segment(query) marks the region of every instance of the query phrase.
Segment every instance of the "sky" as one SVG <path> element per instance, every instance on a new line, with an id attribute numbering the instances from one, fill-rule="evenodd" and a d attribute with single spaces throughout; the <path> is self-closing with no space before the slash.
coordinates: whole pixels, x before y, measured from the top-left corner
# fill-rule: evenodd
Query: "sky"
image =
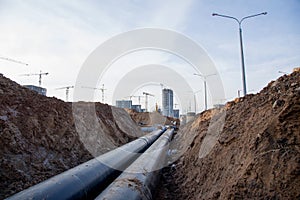
<path id="1" fill-rule="evenodd" d="M 62 100 L 66 99 L 65 90 L 58 88 L 75 85 L 76 79 L 83 63 L 97 47 L 114 36 L 139 28 L 156 28 L 176 31 L 190 38 L 203 48 L 215 65 L 221 78 L 225 92 L 225 99 L 220 101 L 220 103 L 234 99 L 242 88 L 240 52 L 238 29 L 238 25 L 234 20 L 218 17 L 213 17 L 211 13 L 217 13 L 233 16 L 239 19 L 245 16 L 265 12 L 269 14 L 245 20 L 242 25 L 247 83 L 248 93 L 257 93 L 271 81 L 276 79 L 283 74 L 277 71 L 289 73 L 296 67 L 300 66 L 300 33 L 299 18 L 300 0 L 253 0 L 249 1 L 235 0 L 218 0 L 214 1 L 204 0 L 108 0 L 55 0 L 51 1 L 41 0 L 0 0 L 0 57 L 12 59 L 30 64 L 28 66 L 18 63 L 0 59 L 0 73 L 18 83 L 22 85 L 33 84 L 38 86 L 38 76 L 21 76 L 21 75 L 41 72 L 49 72 L 49 75 L 42 77 L 42 86 L 48 89 L 47 96 L 54 96 Z M 160 64 L 170 66 L 185 78 L 191 87 L 193 91 L 186 91 L 187 97 L 191 99 L 189 105 L 181 105 L 181 109 L 187 111 L 192 109 L 194 96 L 197 100 L 196 105 L 197 112 L 203 110 L 203 82 L 201 78 L 193 75 L 194 71 L 190 65 L 179 58 L 166 52 L 151 50 L 144 50 L 131 53 L 113 63 L 97 87 L 105 86 L 105 103 L 113 104 L 112 97 L 116 84 L 130 69 L 147 64 Z M 137 85 L 137 89 L 128 95 L 142 95 L 143 91 L 155 93 L 155 98 L 148 97 L 152 108 L 158 101 L 160 105 L 160 94 L 161 85 L 157 82 L 153 84 L 144 84 L 145 88 Z M 95 99 L 101 100 L 101 90 L 95 90 Z M 72 89 L 68 100 L 72 100 Z M 212 106 L 211 100 L 208 106 Z"/>

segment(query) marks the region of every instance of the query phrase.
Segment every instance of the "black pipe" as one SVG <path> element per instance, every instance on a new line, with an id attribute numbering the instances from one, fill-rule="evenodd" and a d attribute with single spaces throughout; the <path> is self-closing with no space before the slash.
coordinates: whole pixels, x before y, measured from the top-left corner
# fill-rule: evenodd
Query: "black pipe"
<path id="1" fill-rule="evenodd" d="M 169 129 L 152 145 L 137 159 L 112 183 L 95 199 L 98 200 L 123 200 L 127 199 L 134 200 L 148 200 L 153 198 L 155 188 L 158 183 L 160 170 L 163 168 L 166 161 L 166 158 L 169 147 L 169 143 L 174 133 L 174 129 Z"/>
<path id="2" fill-rule="evenodd" d="M 163 130 L 156 130 L 145 136 L 139 138 L 114 150 L 113 150 L 62 173 L 40 183 L 20 192 L 8 198 L 8 200 L 13 200 L 28 199 L 37 200 L 42 199 L 53 200 L 64 199 L 62 200 L 73 199 L 93 199 L 128 166 L 158 138 L 165 132 L 166 128 L 161 129 Z"/>

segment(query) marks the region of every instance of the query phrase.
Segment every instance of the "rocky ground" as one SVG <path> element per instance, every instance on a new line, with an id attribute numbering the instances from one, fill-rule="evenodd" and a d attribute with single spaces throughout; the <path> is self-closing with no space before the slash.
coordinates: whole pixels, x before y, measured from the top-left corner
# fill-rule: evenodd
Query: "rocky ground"
<path id="1" fill-rule="evenodd" d="M 94 104 L 81 102 L 76 105 L 75 110 L 79 111 L 81 115 L 74 116 L 72 112 L 72 104 L 64 102 L 55 98 L 49 98 L 38 94 L 0 75 L 0 180 L 0 199 L 7 197 L 30 186 L 40 182 L 112 149 L 126 143 L 142 134 L 136 125 L 125 110 L 98 103 Z M 81 110 L 86 110 L 91 109 L 95 111 L 96 115 L 95 119 L 89 121 L 89 115 L 84 115 Z M 88 147 L 93 146 L 93 151 Z M 85 123 L 79 123 L 79 120 Z M 85 135 L 80 133 L 84 131 Z"/>
<path id="2" fill-rule="evenodd" d="M 289 75 L 285 75 L 277 80 L 270 83 L 259 93 L 255 95 L 251 94 L 228 103 L 222 110 L 210 110 L 202 113 L 191 123 L 180 129 L 175 138 L 172 149 L 181 153 L 180 158 L 173 164 L 163 170 L 163 178 L 156 199 L 257 199 L 300 199 L 300 74 L 299 70 Z"/>

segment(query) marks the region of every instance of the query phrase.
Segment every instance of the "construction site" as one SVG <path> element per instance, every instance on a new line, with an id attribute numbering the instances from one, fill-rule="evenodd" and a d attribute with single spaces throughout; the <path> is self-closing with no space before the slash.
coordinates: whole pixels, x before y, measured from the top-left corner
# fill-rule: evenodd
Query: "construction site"
<path id="1" fill-rule="evenodd" d="M 0 0 L 0 199 L 13 200 L 225 200 L 241 199 L 276 200 L 289 200 L 300 199 L 300 47 L 299 11 L 300 4 L 298 0 L 283 1 L 279 0 L 265 1 L 258 0 L 244 1 L 200 1 L 196 0 L 174 1 L 131 1 L 125 0 L 103 1 L 60 0 L 44 1 L 20 1 Z"/>
<path id="2" fill-rule="evenodd" d="M 167 150 L 164 150 L 165 159 L 159 161 L 167 163 L 161 168 L 144 174 L 148 176 L 154 176 L 158 178 L 151 178 L 151 188 L 148 182 L 141 185 L 128 180 L 125 185 L 133 194 L 123 188 L 122 195 L 137 195 L 139 199 L 147 199 L 149 194 L 152 199 L 298 199 L 300 195 L 300 153 L 300 128 L 299 124 L 300 112 L 300 71 L 297 69 L 292 73 L 271 82 L 257 94 L 251 94 L 226 103 L 223 108 L 210 109 L 196 115 L 194 120 L 184 125 L 179 126 L 179 120 L 172 118 L 167 118 L 157 112 L 149 113 L 139 113 L 133 110 L 114 107 L 100 103 L 91 104 L 82 102 L 82 107 L 95 107 L 97 119 L 102 125 L 96 128 L 98 135 L 85 135 L 86 138 L 92 140 L 94 147 L 92 153 L 84 143 L 75 126 L 76 119 L 72 113 L 72 103 L 41 95 L 0 75 L 0 129 L 1 153 L 0 171 L 1 189 L 0 198 L 19 199 L 44 199 L 43 195 L 52 196 L 48 198 L 66 199 L 57 187 L 52 187 L 50 183 L 64 177 L 67 179 L 68 170 L 74 176 L 79 176 L 81 172 L 75 170 L 77 165 L 88 163 L 96 157 L 102 155 L 139 138 L 146 134 L 138 125 L 151 126 L 155 124 L 172 127 L 177 126 L 168 137 L 173 138 Z M 209 126 L 218 126 L 218 120 L 213 120 L 219 113 L 226 111 L 223 127 L 219 133 L 214 144 L 204 157 L 200 155 L 203 147 L 205 138 L 210 137 Z M 92 187 L 85 192 L 72 188 L 63 187 L 73 194 L 72 199 L 92 199 L 97 197 L 112 180 L 97 186 L 96 191 L 89 191 Z M 94 125 L 86 119 L 85 130 Z M 87 183 L 90 176 L 87 173 L 84 178 Z M 68 184 L 63 179 L 59 184 Z M 106 192 L 111 195 L 119 192 Z M 118 182 L 120 190 L 122 184 Z"/>

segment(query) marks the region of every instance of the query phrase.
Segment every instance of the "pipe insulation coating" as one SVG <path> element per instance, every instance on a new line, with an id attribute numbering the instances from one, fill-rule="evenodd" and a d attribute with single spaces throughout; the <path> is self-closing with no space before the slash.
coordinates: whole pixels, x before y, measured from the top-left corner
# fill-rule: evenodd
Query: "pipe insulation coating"
<path id="1" fill-rule="evenodd" d="M 158 138 L 166 131 L 166 127 L 162 129 L 154 131 L 133 141 L 113 150 L 64 172 L 40 183 L 18 193 L 6 199 L 9 200 L 18 200 L 23 199 L 38 200 L 42 199 L 49 200 L 55 200 L 62 199 L 66 200 L 81 199 L 93 199 L 111 182 L 142 153 Z"/>
<path id="2" fill-rule="evenodd" d="M 153 193 L 156 185 L 158 184 L 160 171 L 165 165 L 167 154 L 169 147 L 169 143 L 171 140 L 175 129 L 169 129 L 161 136 L 137 159 L 116 179 L 95 199 L 98 200 L 123 200 L 127 199 L 134 200 L 151 200 L 153 197 Z"/>

